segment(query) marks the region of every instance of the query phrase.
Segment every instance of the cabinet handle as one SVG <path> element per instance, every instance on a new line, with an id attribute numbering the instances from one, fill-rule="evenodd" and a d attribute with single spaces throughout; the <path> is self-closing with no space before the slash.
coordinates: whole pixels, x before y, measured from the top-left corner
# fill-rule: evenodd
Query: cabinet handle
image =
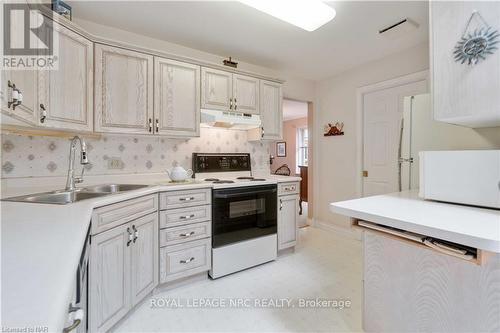
<path id="1" fill-rule="evenodd" d="M 40 109 L 42 110 L 40 120 L 41 123 L 44 123 L 47 115 L 46 109 L 44 105 L 45 104 L 40 104 Z"/>
<path id="2" fill-rule="evenodd" d="M 230 98 L 230 110 L 232 110 L 233 106 L 233 100 L 234 99 Z"/>
<path id="3" fill-rule="evenodd" d="M 134 232 L 133 244 L 134 243 L 135 243 L 138 238 L 138 231 L 135 226 L 134 224 L 132 227 L 132 228 Z"/>
<path id="4" fill-rule="evenodd" d="M 264 128 L 262 125 L 261 130 L 261 138 L 264 138 L 265 133 Z"/>
<path id="5" fill-rule="evenodd" d="M 179 198 L 180 201 L 191 201 L 195 199 L 194 197 L 186 197 L 182 198 Z"/>
<path id="6" fill-rule="evenodd" d="M 180 260 L 179 263 L 184 264 L 185 264 L 189 263 L 195 259 L 196 258 L 192 257 L 191 258 L 184 260 Z"/>
<path id="7" fill-rule="evenodd" d="M 63 329 L 63 333 L 68 333 L 75 329 L 81 322 L 84 316 L 84 312 L 81 308 L 77 307 L 70 306 L 69 312 L 67 313 L 75 313 L 73 317 L 73 322 L 70 326 L 66 327 Z"/>
<path id="8" fill-rule="evenodd" d="M 149 132 L 152 133 L 153 127 L 152 119 L 150 117 L 148 121 L 149 127 Z"/>
<path id="9" fill-rule="evenodd" d="M 234 98 L 234 109 L 236 112 L 237 108 L 237 100 L 238 99 Z"/>
<path id="10" fill-rule="evenodd" d="M 194 215 L 196 214 L 190 214 L 192 215 L 180 216 L 179 219 L 190 219 L 196 216 Z"/>
<path id="11" fill-rule="evenodd" d="M 194 235 L 195 233 L 196 232 L 192 231 L 189 233 L 185 233 L 178 235 L 181 237 L 189 237 Z"/>
<path id="12" fill-rule="evenodd" d="M 281 198 L 280 201 L 280 205 L 279 209 L 282 210 L 283 206 L 283 203 Z"/>
<path id="13" fill-rule="evenodd" d="M 156 126 L 156 133 L 160 132 L 159 131 L 159 120 L 157 119 L 155 120 Z"/>
<path id="14" fill-rule="evenodd" d="M 9 80 L 8 81 L 8 87 L 12 89 L 11 96 L 12 100 L 7 103 L 9 109 L 12 105 L 12 109 L 15 110 L 16 107 L 22 104 L 23 98 L 22 92 L 16 87 L 15 83 L 14 83 Z"/>
<path id="15" fill-rule="evenodd" d="M 128 236 L 127 247 L 129 246 L 133 239 L 133 234 L 131 232 L 129 226 L 127 229 Z"/>

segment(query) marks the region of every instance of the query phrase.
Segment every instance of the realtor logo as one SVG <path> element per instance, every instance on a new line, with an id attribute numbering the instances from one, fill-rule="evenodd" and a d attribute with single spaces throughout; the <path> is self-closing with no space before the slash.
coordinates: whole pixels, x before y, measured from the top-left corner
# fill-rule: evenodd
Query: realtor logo
<path id="1" fill-rule="evenodd" d="M 57 58 L 54 46 L 54 36 L 53 23 L 51 19 L 41 14 L 41 9 L 43 5 L 36 4 L 16 3 L 3 3 L 3 48 L 1 65 L 2 69 L 24 70 L 45 69 L 51 70 L 56 68 Z M 53 13 L 45 9 L 44 13 Z"/>

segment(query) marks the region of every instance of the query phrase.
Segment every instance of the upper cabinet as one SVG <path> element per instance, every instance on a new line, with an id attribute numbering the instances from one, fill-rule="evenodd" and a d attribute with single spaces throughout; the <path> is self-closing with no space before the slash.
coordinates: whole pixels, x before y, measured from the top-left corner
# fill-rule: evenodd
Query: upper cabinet
<path id="1" fill-rule="evenodd" d="M 259 114 L 259 79 L 251 77 L 203 67 L 202 70 L 202 98 L 201 107 L 207 109 L 238 112 L 252 114 Z"/>
<path id="2" fill-rule="evenodd" d="M 39 126 L 57 129 L 91 132 L 93 128 L 93 42 L 54 21 L 53 26 L 55 49 L 57 57 L 56 68 L 49 70 L 8 70 L 2 72 L 2 109 L 3 113 L 31 125 Z M 9 106 L 8 102 L 12 101 L 13 85 L 22 95 L 22 103 L 16 107 Z M 47 29 L 42 33 L 52 33 L 52 29 Z"/>
<path id="3" fill-rule="evenodd" d="M 155 84 L 154 91 L 154 102 L 155 132 L 162 135 L 166 135 L 174 137 L 194 137 L 199 136 L 200 122 L 200 66 L 171 60 L 155 56 L 154 69 Z"/>
<path id="4" fill-rule="evenodd" d="M 200 135 L 200 109 L 205 109 L 261 115 L 262 125 L 254 140 L 271 139 L 280 139 L 282 115 L 281 104 L 281 84 L 223 70 L 202 67 L 194 61 L 184 62 L 163 57 L 156 51 L 140 50 L 102 40 L 92 41 L 93 37 L 68 22 L 59 23 L 56 19 L 51 25 L 46 25 L 42 33 L 52 34 L 57 58 L 56 68 L 52 70 L 4 70 L 0 79 L 1 92 L 0 103 L 2 124 L 79 132 L 161 135 L 176 138 L 196 137 Z M 22 95 L 22 103 L 12 104 L 14 98 Z"/>
<path id="5" fill-rule="evenodd" d="M 93 72 L 93 42 L 53 21 L 54 40 L 58 45 L 57 49 L 58 53 L 57 70 L 40 70 L 38 74 L 38 113 L 40 124 L 45 127 L 81 131 L 93 131 L 93 88 L 92 84 Z"/>
<path id="6" fill-rule="evenodd" d="M 283 121 L 282 106 L 282 85 L 274 82 L 261 80 L 260 85 L 260 106 L 262 122 L 262 130 L 260 134 L 262 139 L 273 140 L 278 140 L 282 139 L 282 125 Z"/>
<path id="7" fill-rule="evenodd" d="M 233 83 L 232 74 L 224 71 L 202 67 L 201 72 L 202 78 L 201 107 L 205 109 L 224 110 L 232 110 L 233 106 Z"/>
<path id="8" fill-rule="evenodd" d="M 233 74 L 233 110 L 244 113 L 253 114 L 259 114 L 259 80 L 255 78 L 247 76 L 237 74 Z"/>
<path id="9" fill-rule="evenodd" d="M 492 54 L 488 54 L 475 65 L 455 61 L 455 47 L 464 34 L 473 34 L 479 32 L 481 28 L 486 28 L 485 24 L 491 25 L 491 31 L 500 29 L 500 2 L 450 2 L 430 1 L 431 41 L 431 65 L 434 120 L 469 127 L 491 127 L 500 126 L 500 50 L 494 50 Z M 469 25 L 467 24 L 475 10 L 477 14 L 470 21 Z"/>
<path id="10" fill-rule="evenodd" d="M 102 132 L 141 134 L 154 133 L 153 119 L 153 56 L 129 50 L 101 44 L 95 44 L 95 132 Z"/>

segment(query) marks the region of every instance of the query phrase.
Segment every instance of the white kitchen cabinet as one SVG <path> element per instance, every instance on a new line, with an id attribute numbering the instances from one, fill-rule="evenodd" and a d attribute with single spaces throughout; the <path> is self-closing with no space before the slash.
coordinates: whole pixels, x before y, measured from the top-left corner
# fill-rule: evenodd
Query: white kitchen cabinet
<path id="1" fill-rule="evenodd" d="M 486 58 L 475 65 L 462 64 L 454 60 L 454 51 L 456 43 L 460 40 L 471 15 L 475 9 L 493 29 L 499 29 L 498 22 L 500 22 L 500 2 L 449 2 L 431 1 L 430 6 L 430 20 L 432 91 L 434 119 L 438 121 L 469 127 L 491 127 L 500 126 L 500 59 L 500 51 L 496 50 L 493 54 L 486 55 Z M 481 19 L 476 16 L 472 20 L 468 31 L 472 32 L 476 29 L 481 27 Z"/>
<path id="2" fill-rule="evenodd" d="M 89 328 L 90 332 L 103 332 L 108 330 L 126 314 L 131 307 L 131 276 L 130 271 L 131 267 L 131 249 L 129 241 L 130 229 L 131 224 L 126 224 L 91 237 L 91 244 L 89 283 Z"/>
<path id="3" fill-rule="evenodd" d="M 299 203 L 299 194 L 294 194 L 292 195 L 286 195 L 278 197 L 278 219 L 277 224 L 278 232 L 277 230 L 278 238 L 278 250 L 281 250 L 295 246 L 297 242 L 298 219 Z"/>
<path id="4" fill-rule="evenodd" d="M 139 134 L 153 133 L 153 56 L 138 52 L 96 43 L 95 48 L 95 132 L 101 132 Z"/>
<path id="5" fill-rule="evenodd" d="M 2 113 L 30 125 L 37 125 L 38 123 L 37 86 L 38 76 L 38 72 L 34 70 L 2 70 L 1 93 L 1 105 Z M 9 81 L 17 87 L 23 96 L 22 104 L 14 108 L 11 106 L 9 107 L 8 102 L 12 100 L 12 89 L 8 85 Z"/>
<path id="6" fill-rule="evenodd" d="M 132 230 L 135 234 L 131 249 L 131 297 L 132 307 L 138 303 L 156 287 L 159 278 L 158 267 L 158 214 L 155 212 L 132 222 Z"/>
<path id="7" fill-rule="evenodd" d="M 93 45 L 91 41 L 56 22 L 52 22 L 53 26 L 55 47 L 57 51 L 57 70 L 38 70 L 38 108 L 39 124 L 42 126 L 57 129 L 92 132 L 93 128 Z M 53 31 L 51 29 L 47 29 L 49 34 Z"/>
<path id="8" fill-rule="evenodd" d="M 231 73 L 220 70 L 203 67 L 201 69 L 201 79 L 202 83 L 201 92 L 201 108 L 207 109 L 227 111 L 232 110 L 233 102 L 233 79 Z"/>
<path id="9" fill-rule="evenodd" d="M 278 140 L 282 139 L 282 125 L 283 121 L 282 106 L 282 85 L 274 82 L 261 80 L 260 83 L 260 113 L 262 124 L 261 128 L 253 129 L 248 131 L 248 141 L 269 140 Z"/>
<path id="10" fill-rule="evenodd" d="M 195 137 L 200 135 L 200 66 L 176 61 L 155 56 L 154 69 L 155 84 L 154 91 L 154 117 L 155 133 L 175 137 Z"/>
<path id="11" fill-rule="evenodd" d="M 237 74 L 233 74 L 233 110 L 239 112 L 250 114 L 259 114 L 259 79 L 247 76 Z"/>
<path id="12" fill-rule="evenodd" d="M 91 332 L 100 332 L 108 330 L 127 314 L 129 310 L 139 302 L 155 288 L 158 283 L 158 213 L 155 212 L 142 217 L 104 232 L 92 236 L 91 243 L 89 302 L 89 326 Z"/>
<path id="13" fill-rule="evenodd" d="M 259 85 L 260 80 L 252 77 L 238 74 L 234 74 L 220 70 L 202 67 L 201 73 L 202 79 L 202 108 L 207 109 L 246 113 L 249 114 L 260 114 L 259 96 L 260 92 Z"/>

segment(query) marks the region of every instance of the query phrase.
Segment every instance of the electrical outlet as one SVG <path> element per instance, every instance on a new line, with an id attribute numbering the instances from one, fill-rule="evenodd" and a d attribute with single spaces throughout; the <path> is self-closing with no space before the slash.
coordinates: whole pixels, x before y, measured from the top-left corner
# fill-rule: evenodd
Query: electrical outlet
<path id="1" fill-rule="evenodd" d="M 108 159 L 108 166 L 107 164 L 108 169 L 123 169 L 124 167 L 124 163 L 120 158 L 116 158 L 112 157 Z"/>

